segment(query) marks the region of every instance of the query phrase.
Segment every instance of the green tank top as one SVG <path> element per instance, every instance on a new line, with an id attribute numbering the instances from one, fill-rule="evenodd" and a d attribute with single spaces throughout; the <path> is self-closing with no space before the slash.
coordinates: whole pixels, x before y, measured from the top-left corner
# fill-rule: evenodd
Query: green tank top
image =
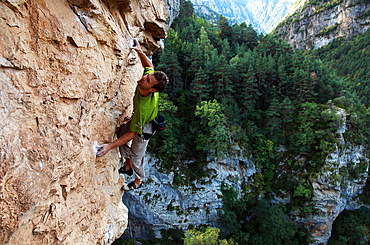
<path id="1" fill-rule="evenodd" d="M 142 134 L 144 124 L 151 122 L 158 115 L 158 110 L 159 92 L 154 92 L 149 95 L 145 97 L 140 95 L 138 87 L 136 87 L 135 95 L 133 101 L 134 108 L 134 112 L 130 126 L 130 130 L 139 134 Z M 144 76 L 151 73 L 155 73 L 153 69 L 147 66 L 144 70 Z"/>

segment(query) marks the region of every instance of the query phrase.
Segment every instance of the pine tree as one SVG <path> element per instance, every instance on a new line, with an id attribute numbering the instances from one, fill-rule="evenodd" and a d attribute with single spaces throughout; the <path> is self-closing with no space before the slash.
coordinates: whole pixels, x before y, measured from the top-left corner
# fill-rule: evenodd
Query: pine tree
<path id="1" fill-rule="evenodd" d="M 184 89 L 187 90 L 191 89 L 191 85 L 195 78 L 195 75 L 203 65 L 204 63 L 204 59 L 203 54 L 200 47 L 195 43 L 190 43 L 186 42 L 184 46 L 186 50 L 186 52 L 185 50 L 186 58 L 184 61 L 184 65 L 187 69 L 184 74 L 186 78 L 185 86 Z"/>
<path id="2" fill-rule="evenodd" d="M 258 85 L 257 80 L 253 66 L 250 63 L 248 71 L 244 74 L 241 74 L 241 75 L 243 79 L 243 86 L 241 91 L 240 92 L 242 96 L 243 97 L 239 99 L 243 102 L 241 106 L 243 114 L 243 117 L 249 120 L 254 120 L 255 115 L 256 107 L 260 93 L 258 89 Z"/>
<path id="3" fill-rule="evenodd" d="M 282 122 L 282 129 L 284 133 L 285 134 L 290 131 L 290 129 L 289 124 L 293 122 L 294 120 L 295 107 L 289 97 L 285 97 L 280 106 L 281 110 Z"/>
<path id="4" fill-rule="evenodd" d="M 200 31 L 200 35 L 197 41 L 198 48 L 199 48 L 201 53 L 204 60 L 204 61 L 209 62 L 213 56 L 213 54 L 217 53 L 217 51 L 211 43 L 208 37 L 208 33 L 206 32 L 204 27 L 202 26 Z"/>
<path id="5" fill-rule="evenodd" d="M 217 45 L 220 55 L 223 55 L 226 60 L 230 60 L 234 55 L 231 50 L 231 48 L 228 40 L 226 39 L 221 39 L 218 41 L 218 45 Z"/>
<path id="6" fill-rule="evenodd" d="M 244 22 L 240 24 L 240 28 L 238 29 L 240 30 L 239 39 L 237 40 L 240 45 L 244 45 L 249 49 L 254 49 L 258 44 L 258 36 L 256 31 L 252 28 L 251 24 L 247 26 L 248 25 Z"/>
<path id="7" fill-rule="evenodd" d="M 220 31 L 219 38 L 222 39 L 230 39 L 232 36 L 232 28 L 230 26 L 228 21 L 226 17 L 222 15 L 220 15 L 218 19 L 218 24 L 217 22 Z"/>
<path id="8" fill-rule="evenodd" d="M 277 79 L 278 83 L 276 89 L 277 94 L 283 98 L 288 95 L 289 83 L 289 77 L 288 70 L 287 57 L 286 55 L 280 54 L 278 58 L 277 65 Z"/>
<path id="9" fill-rule="evenodd" d="M 195 75 L 194 82 L 193 80 L 191 94 L 195 96 L 196 98 L 196 102 L 199 103 L 204 100 L 206 100 L 210 99 L 210 94 L 212 86 L 210 83 L 210 81 L 209 77 L 202 67 L 200 67 L 198 71 Z"/>
<path id="10" fill-rule="evenodd" d="M 282 133 L 282 129 L 281 106 L 278 100 L 279 99 L 274 98 L 271 103 L 267 111 L 266 110 L 267 122 L 267 126 L 268 126 L 271 138 L 276 142 L 278 142 L 279 138 L 280 138 Z"/>
<path id="11" fill-rule="evenodd" d="M 228 63 L 226 61 L 225 63 L 226 57 L 222 55 L 213 54 L 212 59 L 212 67 L 214 67 L 214 69 L 211 76 L 213 81 L 214 86 L 214 98 L 219 99 L 227 97 L 231 97 L 232 94 L 234 90 L 234 85 L 232 84 L 231 77 L 230 67 Z"/>
<path id="12" fill-rule="evenodd" d="M 182 69 L 177 58 L 177 56 L 175 52 L 170 49 L 164 49 L 160 56 L 160 65 L 157 66 L 157 69 L 163 71 L 167 74 L 168 74 L 169 80 L 171 81 L 166 88 L 166 92 L 168 93 L 171 98 L 176 98 L 179 92 L 183 90 Z"/>

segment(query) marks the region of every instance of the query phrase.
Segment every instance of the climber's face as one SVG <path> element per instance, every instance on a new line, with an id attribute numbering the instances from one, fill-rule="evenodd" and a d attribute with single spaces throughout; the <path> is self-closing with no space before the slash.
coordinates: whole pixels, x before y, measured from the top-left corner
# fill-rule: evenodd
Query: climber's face
<path id="1" fill-rule="evenodd" d="M 157 90 L 152 87 L 158 83 L 158 82 L 155 77 L 153 73 L 143 76 L 138 82 L 138 84 L 141 90 L 147 90 L 151 92 L 155 92 Z"/>

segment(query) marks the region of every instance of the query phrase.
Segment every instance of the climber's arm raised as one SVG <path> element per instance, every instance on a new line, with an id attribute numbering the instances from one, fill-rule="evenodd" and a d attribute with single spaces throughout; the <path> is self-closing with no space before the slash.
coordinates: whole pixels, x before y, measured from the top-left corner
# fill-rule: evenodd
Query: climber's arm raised
<path id="1" fill-rule="evenodd" d="M 143 67 L 149 67 L 154 68 L 153 64 L 152 63 L 148 57 L 145 54 L 142 50 L 139 43 L 136 39 L 133 39 L 134 44 L 132 48 L 133 49 L 137 52 Z"/>

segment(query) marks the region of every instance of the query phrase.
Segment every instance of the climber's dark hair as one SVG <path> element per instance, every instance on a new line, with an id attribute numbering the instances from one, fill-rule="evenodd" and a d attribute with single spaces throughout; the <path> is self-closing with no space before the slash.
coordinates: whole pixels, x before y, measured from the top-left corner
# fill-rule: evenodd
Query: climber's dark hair
<path id="1" fill-rule="evenodd" d="M 163 91 L 166 87 L 169 81 L 168 77 L 167 76 L 164 72 L 160 71 L 155 71 L 154 73 L 155 79 L 159 82 L 152 87 L 152 88 L 156 89 L 157 92 L 163 92 Z"/>

